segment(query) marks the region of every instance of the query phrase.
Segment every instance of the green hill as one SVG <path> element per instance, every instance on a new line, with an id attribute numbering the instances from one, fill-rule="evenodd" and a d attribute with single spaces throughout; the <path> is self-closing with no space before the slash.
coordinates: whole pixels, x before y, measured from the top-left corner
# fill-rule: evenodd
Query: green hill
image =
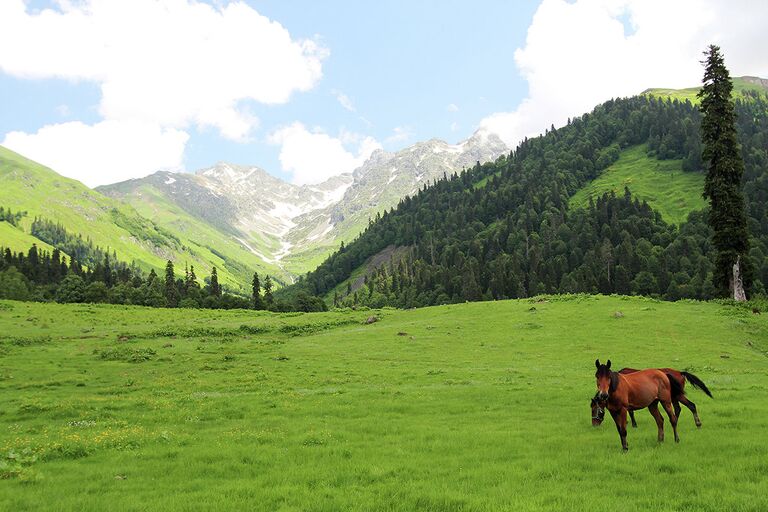
<path id="1" fill-rule="evenodd" d="M 258 251 L 266 245 L 274 244 L 273 240 L 261 239 L 262 244 L 257 244 L 254 239 L 259 240 L 258 236 L 251 236 L 252 243 L 258 247 L 249 250 L 235 238 L 235 234 L 219 226 L 215 226 L 201 218 L 192 215 L 177 204 L 171 201 L 159 190 L 150 183 L 144 183 L 133 191 L 130 204 L 120 199 L 115 199 L 130 208 L 134 208 L 143 217 L 152 219 L 158 225 L 171 232 L 203 259 L 225 269 L 238 283 L 242 290 L 247 291 L 250 284 L 253 271 L 257 271 L 261 274 L 270 274 L 280 284 L 290 283 L 288 274 L 277 265 L 264 260 L 262 256 L 266 251 Z"/>
<path id="2" fill-rule="evenodd" d="M 762 78 L 745 76 L 743 77 L 736 77 L 732 79 L 734 88 L 733 93 L 735 98 L 743 98 L 747 97 L 748 93 L 756 93 L 764 95 L 768 93 L 768 80 Z M 645 90 L 642 94 L 661 98 L 676 99 L 683 102 L 687 100 L 694 104 L 698 104 L 697 94 L 701 87 L 693 87 L 684 89 L 676 89 L 654 88 Z"/>
<path id="3" fill-rule="evenodd" d="M 21 251 L 26 252 L 35 243 L 39 248 L 48 251 L 52 251 L 54 247 L 40 240 L 26 232 L 22 229 L 4 221 L 0 221 L 0 246 L 10 249 L 15 252 Z"/>
<path id="4" fill-rule="evenodd" d="M 612 192 L 618 195 L 622 195 L 626 186 L 638 199 L 647 201 L 654 210 L 658 211 L 667 222 L 680 225 L 690 212 L 705 209 L 706 203 L 702 196 L 705 176 L 699 172 L 683 172 L 681 160 L 660 160 L 647 156 L 647 149 L 643 144 L 623 151 L 618 160 L 602 172 L 600 176 L 573 195 L 570 201 L 571 208 L 585 208 L 591 199 L 595 200 L 606 192 Z"/>
<path id="5" fill-rule="evenodd" d="M 761 434 L 768 429 L 768 317 L 741 308 L 698 302 L 665 303 L 642 298 L 567 296 L 456 305 L 404 311 L 353 311 L 307 315 L 255 313 L 251 311 L 190 311 L 125 307 L 0 302 L 0 510 L 123 511 L 151 508 L 157 510 L 553 510 L 590 511 L 608 509 L 722 511 L 768 509 L 767 447 Z M 629 453 L 624 454 L 610 416 L 601 428 L 591 427 L 588 403 L 595 390 L 594 359 L 611 359 L 615 368 L 670 366 L 695 373 L 713 392 L 714 400 L 687 386 L 687 396 L 697 404 L 704 427 L 696 429 L 691 414 L 684 408 L 679 422 L 680 444 L 674 443 L 666 420 L 667 441 L 659 446 L 651 415 L 638 410 L 638 428 L 628 430 Z M 362 322 L 374 313 L 381 320 L 368 326 Z"/>
<path id="6" fill-rule="evenodd" d="M 35 242 L 42 247 L 46 246 L 29 233 L 34 217 L 41 217 L 51 221 L 61 223 L 68 232 L 91 240 L 95 245 L 115 251 L 121 261 L 132 262 L 146 271 L 153 268 L 158 272 L 163 270 L 168 259 L 173 260 L 179 269 L 186 263 L 197 266 L 199 276 L 207 276 L 214 265 L 218 267 L 220 281 L 236 290 L 247 291 L 251 275 L 256 266 L 255 258 L 245 259 L 245 263 L 230 258 L 230 248 L 219 233 L 212 234 L 210 229 L 197 225 L 187 233 L 176 233 L 162 227 L 150 214 L 143 216 L 131 207 L 92 190 L 75 180 L 63 177 L 52 170 L 0 146 L 0 204 L 17 211 L 26 210 L 28 215 L 21 220 L 19 228 L 4 227 L 1 233 L 0 245 L 6 245 L 18 250 L 26 250 L 25 244 Z"/>
<path id="7" fill-rule="evenodd" d="M 328 298 L 343 289 L 342 306 L 383 305 L 406 308 L 459 302 L 526 297 L 546 293 L 607 293 L 651 295 L 672 300 L 683 298 L 707 299 L 715 296 L 711 276 L 714 263 L 710 230 L 703 212 L 699 111 L 693 104 L 643 96 L 609 101 L 564 126 L 521 143 L 509 157 L 474 167 L 459 176 L 447 178 L 405 200 L 296 284 L 280 293 L 288 299 L 302 293 Z M 750 293 L 764 293 L 768 288 L 768 204 L 765 199 L 768 121 L 768 102 L 763 95 L 736 104 L 738 137 L 745 156 L 744 190 L 751 240 L 750 260 L 755 270 Z M 394 266 L 384 263 L 374 277 L 366 264 L 388 247 L 407 251 L 410 257 Z M 370 275 L 368 293 L 346 293 L 345 285 L 363 274 Z"/>

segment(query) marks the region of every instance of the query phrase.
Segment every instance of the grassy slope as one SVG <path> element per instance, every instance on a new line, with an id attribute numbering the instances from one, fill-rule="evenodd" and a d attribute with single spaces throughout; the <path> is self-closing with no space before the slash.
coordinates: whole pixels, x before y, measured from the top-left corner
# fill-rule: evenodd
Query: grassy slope
<path id="1" fill-rule="evenodd" d="M 606 192 L 613 191 L 618 195 L 622 195 L 626 185 L 635 196 L 647 201 L 654 209 L 660 212 L 665 221 L 675 224 L 679 224 L 684 221 L 689 213 L 703 208 L 707 205 L 701 194 L 703 190 L 704 178 L 703 174 L 682 172 L 680 160 L 666 160 L 662 161 L 647 157 L 645 146 L 636 146 L 622 152 L 620 158 L 597 178 L 576 193 L 570 200 L 571 207 L 582 208 L 587 206 L 590 196 L 594 198 Z"/>
<path id="2" fill-rule="evenodd" d="M 29 234 L 19 227 L 14 226 L 7 222 L 0 221 L 0 246 L 11 249 L 16 252 L 20 251 L 27 252 L 34 243 L 38 248 L 51 252 L 53 247 Z"/>
<path id="3" fill-rule="evenodd" d="M 698 103 L 697 93 L 701 87 L 695 87 L 683 89 L 673 89 L 655 88 L 646 90 L 641 94 L 655 96 L 663 98 L 676 99 L 682 102 L 687 100 L 694 104 Z M 745 91 L 754 91 L 766 94 L 767 90 L 765 87 L 755 84 L 749 82 L 740 77 L 732 78 L 734 89 L 734 97 L 739 98 L 743 97 Z"/>
<path id="4" fill-rule="evenodd" d="M 194 217 L 178 206 L 170 201 L 160 192 L 149 184 L 140 188 L 138 193 L 133 195 L 131 206 L 146 218 L 150 218 L 179 237 L 185 244 L 191 247 L 206 260 L 216 264 L 220 268 L 226 268 L 224 261 L 218 256 L 211 252 L 212 248 L 233 262 L 249 269 L 248 275 L 238 275 L 239 280 L 246 284 L 250 283 L 251 273 L 255 270 L 262 274 L 272 274 L 284 279 L 284 272 L 275 265 L 265 262 L 258 256 L 248 250 L 235 240 L 231 234 L 223 232 L 201 220 Z M 206 276 L 209 270 L 205 268 Z M 237 274 L 233 269 L 232 274 Z"/>
<path id="5" fill-rule="evenodd" d="M 21 226 L 28 234 L 33 217 L 38 216 L 62 223 L 69 232 L 89 237 L 96 245 L 116 250 L 119 259 L 128 262 L 135 261 L 137 265 L 146 270 L 153 268 L 161 272 L 169 258 L 182 267 L 185 261 L 198 265 L 197 275 L 201 277 L 208 275 L 211 265 L 219 265 L 220 282 L 236 287 L 241 280 L 223 267 L 223 261 L 219 258 L 193 247 L 194 253 L 184 249 L 182 245 L 158 230 L 148 219 L 141 216 L 131 207 L 91 190 L 78 181 L 63 177 L 52 170 L 0 146 L 0 204 L 19 210 L 28 210 L 28 216 L 22 219 Z M 145 238 L 152 236 L 166 244 L 159 247 Z M 115 223 L 115 213 L 119 216 L 124 227 Z"/>
<path id="6" fill-rule="evenodd" d="M 283 316 L 243 311 L 193 311 L 0 302 L 0 332 L 18 339 L 0 343 L 0 454 L 38 452 L 17 478 L 0 480 L 0 509 L 7 510 L 365 510 L 582 510 L 614 509 L 711 511 L 768 509 L 768 447 L 764 442 L 768 421 L 768 317 L 716 304 L 657 302 L 640 298 L 576 297 L 548 302 L 506 301 L 380 312 L 381 322 L 361 326 L 366 311 Z M 655 426 L 647 413 L 638 413 L 639 428 L 629 431 L 630 452 L 623 454 L 613 425 L 591 428 L 587 406 L 594 389 L 594 358 L 611 358 L 616 366 L 672 366 L 694 372 L 714 391 L 714 401 L 692 389 L 688 395 L 698 404 L 704 427 L 697 431 L 687 409 L 680 420 L 681 443 L 657 445 Z M 99 354 L 150 347 L 157 355 L 143 363 L 103 360 Z M 304 330 L 335 327 L 291 338 L 285 325 L 304 325 Z M 241 324 L 258 325 L 271 331 L 252 335 L 237 329 Z M 202 327 L 208 332 L 181 332 Z"/>

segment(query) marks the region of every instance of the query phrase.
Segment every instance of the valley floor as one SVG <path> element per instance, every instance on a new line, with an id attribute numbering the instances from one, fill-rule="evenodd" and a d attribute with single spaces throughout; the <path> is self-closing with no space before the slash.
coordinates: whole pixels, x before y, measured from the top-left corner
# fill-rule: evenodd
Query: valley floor
<path id="1" fill-rule="evenodd" d="M 731 306 L 693 302 L 666 303 L 642 298 L 571 296 L 546 299 L 476 303 L 400 311 L 272 314 L 248 311 L 169 310 L 101 305 L 60 305 L 0 301 L 0 510 L 540 510 L 768 510 L 768 400 L 768 316 Z M 689 397 L 698 404 L 703 426 L 699 431 L 685 408 L 680 421 L 681 442 L 658 445 L 651 415 L 637 412 L 639 428 L 629 430 L 629 452 L 624 454 L 610 418 L 600 429 L 590 426 L 588 403 L 595 390 L 594 360 L 611 358 L 616 368 L 670 366 L 694 372 L 711 388 L 715 399 L 689 388 Z M 381 319 L 374 324 L 363 323 L 373 313 Z"/>

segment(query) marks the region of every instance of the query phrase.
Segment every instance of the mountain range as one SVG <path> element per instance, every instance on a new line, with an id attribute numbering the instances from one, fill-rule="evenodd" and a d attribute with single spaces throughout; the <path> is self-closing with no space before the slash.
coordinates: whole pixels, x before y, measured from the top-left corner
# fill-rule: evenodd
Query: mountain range
<path id="1" fill-rule="evenodd" d="M 169 258 L 178 265 L 196 265 L 199 275 L 206 275 L 216 265 L 222 283 L 233 291 L 247 293 L 252 271 L 270 274 L 279 285 L 289 284 L 299 275 L 317 266 L 343 241 L 352 241 L 375 216 L 447 173 L 451 174 L 506 153 L 508 149 L 496 135 L 478 131 L 469 139 L 454 145 L 435 139 L 418 143 L 397 152 L 376 151 L 360 168 L 331 178 L 317 185 L 295 185 L 276 178 L 259 167 L 223 163 L 192 173 L 157 172 L 146 177 L 92 189 L 4 148 L 0 148 L 0 206 L 28 213 L 16 227 L 0 221 L 0 245 L 24 251 L 33 243 L 48 249 L 55 240 L 45 240 L 31 233 L 32 220 L 38 217 L 59 223 L 70 233 L 111 251 L 121 260 L 134 263 L 142 269 L 161 271 Z"/>
<path id="2" fill-rule="evenodd" d="M 99 192 L 130 206 L 170 231 L 191 234 L 202 224 L 215 228 L 265 263 L 280 280 L 292 281 L 294 277 L 314 268 L 342 241 L 351 241 L 377 214 L 396 205 L 399 200 L 448 173 L 458 172 L 477 163 L 492 160 L 509 150 L 495 134 L 479 131 L 456 146 L 436 139 L 418 143 L 394 153 L 376 150 L 362 166 L 350 173 L 339 174 L 317 185 L 295 185 L 276 178 L 259 167 L 223 163 L 192 173 L 158 172 L 147 177 L 96 188 Z"/>

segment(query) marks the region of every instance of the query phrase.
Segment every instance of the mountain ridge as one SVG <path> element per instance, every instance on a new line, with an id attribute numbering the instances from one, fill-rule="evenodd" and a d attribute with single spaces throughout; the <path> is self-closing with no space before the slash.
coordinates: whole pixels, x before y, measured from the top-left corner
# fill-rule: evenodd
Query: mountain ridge
<path id="1" fill-rule="evenodd" d="M 403 197 L 414 194 L 423 186 L 448 173 L 458 172 L 480 161 L 487 161 L 507 152 L 508 148 L 496 135 L 478 130 L 469 138 L 454 145 L 435 138 L 419 142 L 395 152 L 375 151 L 362 165 L 351 172 L 337 175 L 315 185 L 296 185 L 271 175 L 259 166 L 245 166 L 224 162 L 190 173 L 170 173 L 162 170 L 146 177 L 97 187 L 96 191 L 130 205 L 147 214 L 163 202 L 153 199 L 157 194 L 184 210 L 190 215 L 229 234 L 245 249 L 280 269 L 282 277 L 289 279 L 313 268 L 344 240 L 348 241 L 355 237 L 376 214 L 396 205 Z"/>

